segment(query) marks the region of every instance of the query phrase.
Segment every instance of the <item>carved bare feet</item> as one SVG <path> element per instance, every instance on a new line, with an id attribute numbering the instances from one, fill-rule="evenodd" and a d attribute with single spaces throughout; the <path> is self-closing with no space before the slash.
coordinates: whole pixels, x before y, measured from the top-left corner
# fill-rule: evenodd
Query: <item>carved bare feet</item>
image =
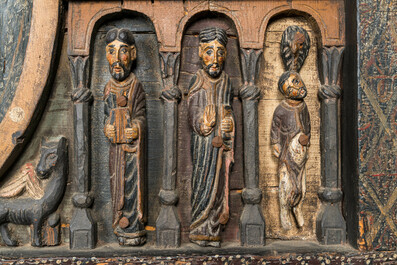
<path id="1" fill-rule="evenodd" d="M 289 208 L 288 210 L 287 207 L 284 206 L 284 209 L 282 205 L 281 207 L 282 207 L 280 211 L 280 218 L 281 224 L 284 230 L 290 230 L 292 227 L 291 220 L 289 212 Z"/>
<path id="2" fill-rule="evenodd" d="M 202 247 L 210 246 L 213 247 L 219 248 L 220 246 L 220 241 L 215 241 L 199 240 L 191 240 L 191 242 L 196 244 Z"/>
<path id="3" fill-rule="evenodd" d="M 118 240 L 120 245 L 129 246 L 138 246 L 142 245 L 146 243 L 146 237 L 127 238 L 123 237 L 118 237 Z"/>
<path id="4" fill-rule="evenodd" d="M 293 208 L 293 213 L 297 223 L 297 226 L 300 228 L 302 228 L 304 224 L 304 219 L 301 207 L 302 204 L 299 204 L 299 205 Z"/>

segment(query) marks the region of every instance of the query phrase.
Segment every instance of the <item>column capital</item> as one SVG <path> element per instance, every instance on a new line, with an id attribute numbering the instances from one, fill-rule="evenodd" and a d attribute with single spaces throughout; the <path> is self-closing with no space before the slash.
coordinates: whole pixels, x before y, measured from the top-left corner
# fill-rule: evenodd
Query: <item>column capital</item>
<path id="1" fill-rule="evenodd" d="M 239 94 L 241 99 L 246 100 L 259 100 L 261 93 L 260 89 L 255 85 L 257 80 L 257 75 L 259 71 L 259 66 L 258 64 L 263 53 L 263 49 L 257 49 L 241 48 L 241 61 L 243 80 L 243 85 L 240 89 Z"/>
<path id="2" fill-rule="evenodd" d="M 91 102 L 93 98 L 91 91 L 88 88 L 88 74 L 89 56 L 68 56 L 72 75 L 73 87 L 72 95 L 71 97 L 73 102 L 76 103 Z"/>

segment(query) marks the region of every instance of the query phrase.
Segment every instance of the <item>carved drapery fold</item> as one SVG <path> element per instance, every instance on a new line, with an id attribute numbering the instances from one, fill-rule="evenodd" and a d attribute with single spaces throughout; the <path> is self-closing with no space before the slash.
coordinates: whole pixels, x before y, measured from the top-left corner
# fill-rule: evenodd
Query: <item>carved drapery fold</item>
<path id="1" fill-rule="evenodd" d="M 159 193 L 161 207 L 159 215 L 156 221 L 156 227 L 157 245 L 165 247 L 180 247 L 180 223 L 175 206 L 178 200 L 176 189 L 177 143 L 177 123 L 178 103 L 181 98 L 181 91 L 177 86 L 177 82 L 179 73 L 180 57 L 180 53 L 172 52 L 160 52 L 161 69 L 164 89 L 160 97 L 163 102 L 164 112 L 164 154 L 163 177 L 162 188 Z"/>
<path id="2" fill-rule="evenodd" d="M 89 125 L 90 115 L 89 104 L 92 99 L 92 94 L 88 87 L 88 66 L 89 56 L 69 56 L 69 59 L 73 82 L 72 100 L 74 103 L 74 156 L 75 169 L 74 178 L 75 193 L 72 199 L 73 204 L 75 208 L 72 219 L 70 223 L 70 248 L 75 249 L 85 249 L 94 248 L 95 244 L 95 227 L 89 208 L 93 202 L 93 198 L 89 195 L 90 187 L 89 158 L 90 154 L 89 142 L 90 136 L 90 129 Z"/>
<path id="3" fill-rule="evenodd" d="M 259 69 L 258 64 L 264 50 L 247 49 L 241 48 L 241 60 L 243 79 L 243 86 L 239 92 L 243 107 L 243 116 L 244 166 L 244 170 L 245 188 L 243 189 L 242 196 L 244 202 L 244 206 L 240 221 L 241 245 L 265 245 L 265 225 L 264 218 L 261 211 L 260 204 L 262 197 L 262 193 L 259 187 L 259 174 L 258 139 L 258 103 L 260 96 L 260 89 L 255 85 L 257 74 Z"/>
<path id="4" fill-rule="evenodd" d="M 317 236 L 319 241 L 324 244 L 340 244 L 346 242 L 346 224 L 341 212 L 341 202 L 343 195 L 341 188 L 339 164 L 340 149 L 339 147 L 338 100 L 341 95 L 341 89 L 338 84 L 344 47 L 324 47 L 321 54 L 320 74 L 321 86 L 318 93 L 321 103 L 321 138 L 320 142 L 321 146 L 321 173 L 322 177 L 321 186 L 319 190 L 319 197 L 322 203 L 321 209 L 317 218 Z"/>

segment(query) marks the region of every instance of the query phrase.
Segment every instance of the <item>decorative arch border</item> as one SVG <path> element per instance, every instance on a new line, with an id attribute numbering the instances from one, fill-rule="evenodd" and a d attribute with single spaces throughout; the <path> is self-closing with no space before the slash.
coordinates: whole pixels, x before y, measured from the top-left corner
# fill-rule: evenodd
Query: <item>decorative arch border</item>
<path id="1" fill-rule="evenodd" d="M 293 9 L 288 5 L 283 5 L 271 10 L 270 12 L 266 14 L 264 18 L 260 27 L 259 34 L 260 43 L 264 43 L 265 39 L 265 34 L 269 23 L 271 19 L 280 15 L 287 12 L 293 12 L 299 15 L 307 16 L 314 19 L 316 23 L 312 23 L 312 26 L 321 33 L 321 44 L 326 44 L 329 42 L 326 38 L 327 34 L 327 28 L 326 24 L 317 11 L 305 5 L 297 5 L 295 4 Z"/>
<path id="2" fill-rule="evenodd" d="M 0 134 L 2 138 L 0 153 L 0 178 L 22 150 L 24 139 L 30 133 L 34 126 L 30 126 L 34 121 L 39 113 L 40 109 L 40 103 L 50 82 L 51 76 L 51 67 L 55 60 L 55 52 L 58 36 L 60 16 L 60 4 L 58 0 L 34 0 L 33 5 L 31 27 L 29 34 L 29 38 L 23 65 L 23 70 L 13 100 L 0 124 Z"/>
<path id="3" fill-rule="evenodd" d="M 195 17 L 200 14 L 207 11 L 221 14 L 223 15 L 232 21 L 237 32 L 239 39 L 242 33 L 241 24 L 237 17 L 227 9 L 218 5 L 216 8 L 204 8 L 200 6 L 196 7 L 198 8 L 193 9 L 189 15 L 182 18 L 179 23 L 177 29 L 177 33 L 175 43 L 179 44 L 179 48 L 181 47 L 182 39 L 185 32 L 185 31 L 194 18 Z"/>
<path id="4" fill-rule="evenodd" d="M 83 42 L 83 46 L 79 47 L 74 46 L 73 39 L 69 37 L 68 53 L 69 55 L 78 56 L 86 56 L 90 55 L 91 44 L 93 40 L 93 34 L 95 34 L 95 29 L 97 28 L 108 19 L 115 15 L 122 14 L 130 12 L 133 12 L 148 19 L 153 26 L 156 32 L 155 33 L 157 38 L 159 37 L 157 34 L 157 24 L 155 24 L 152 18 L 145 13 L 138 10 L 128 9 L 123 8 L 118 6 L 98 10 L 90 19 L 84 31 L 85 32 Z M 70 21 L 69 19 L 70 24 L 73 24 L 73 20 L 76 19 L 74 16 L 70 16 Z"/>
<path id="5" fill-rule="evenodd" d="M 253 7 L 251 1 L 246 1 L 239 4 L 244 5 L 246 11 L 236 10 L 225 5 L 225 2 L 218 2 L 202 1 L 198 2 L 190 1 L 184 2 L 180 1 L 167 4 L 161 1 L 156 1 L 153 3 L 146 1 L 126 1 L 122 3 L 112 2 L 103 2 L 95 5 L 85 2 L 69 2 L 70 7 L 69 24 L 71 32 L 69 39 L 69 47 L 68 51 L 69 55 L 78 55 L 85 56 L 89 54 L 89 50 L 92 33 L 99 20 L 108 15 L 125 11 L 131 11 L 139 13 L 149 18 L 153 24 L 156 32 L 157 38 L 160 44 L 160 52 L 180 52 L 183 32 L 190 19 L 201 12 L 206 11 L 211 11 L 220 13 L 225 15 L 233 21 L 239 36 L 240 47 L 244 48 L 261 49 L 263 45 L 267 26 L 272 17 L 276 16 L 285 12 L 296 12 L 312 18 L 316 23 L 321 34 L 322 45 L 344 46 L 344 23 L 340 23 L 340 20 L 324 19 L 324 17 L 329 11 L 310 6 L 298 0 L 286 5 L 283 0 L 272 4 L 274 6 L 269 8 L 265 5 Z M 343 6 L 343 2 L 335 2 L 335 6 L 332 6 L 332 11 L 334 15 L 338 15 Z M 254 12 L 258 15 L 252 18 L 247 26 L 246 15 L 246 12 Z M 173 8 L 172 16 L 164 16 L 164 8 Z M 329 31 L 330 23 L 334 24 L 337 23 L 334 33 Z M 248 35 L 254 36 L 251 40 Z M 81 36 L 83 31 L 86 36 Z M 249 25 L 250 31 L 246 30 Z"/>

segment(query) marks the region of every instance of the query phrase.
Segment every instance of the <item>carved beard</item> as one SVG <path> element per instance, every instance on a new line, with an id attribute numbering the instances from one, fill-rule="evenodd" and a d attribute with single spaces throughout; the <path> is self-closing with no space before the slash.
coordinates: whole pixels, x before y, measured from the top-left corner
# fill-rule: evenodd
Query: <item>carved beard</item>
<path id="1" fill-rule="evenodd" d="M 127 67 L 122 63 L 118 62 L 114 62 L 110 67 L 110 72 L 112 76 L 115 80 L 120 81 L 120 82 L 124 80 L 129 76 L 131 71 L 130 68 L 132 67 Z M 115 72 L 113 68 L 117 66 L 122 68 L 122 71 L 120 72 Z"/>
<path id="2" fill-rule="evenodd" d="M 223 69 L 223 65 L 221 65 L 217 63 L 214 64 L 204 65 L 204 69 L 206 73 L 210 76 L 214 78 L 218 77 L 221 73 Z M 212 65 L 213 66 L 217 66 L 217 70 L 211 70 Z"/>
<path id="3" fill-rule="evenodd" d="M 302 87 L 298 89 L 297 89 L 293 87 L 288 87 L 288 98 L 296 100 L 300 100 L 305 98 L 307 94 L 307 90 L 305 86 L 303 87 Z M 298 90 L 298 95 L 296 96 L 292 96 L 292 92 L 291 91 L 294 90 Z"/>

